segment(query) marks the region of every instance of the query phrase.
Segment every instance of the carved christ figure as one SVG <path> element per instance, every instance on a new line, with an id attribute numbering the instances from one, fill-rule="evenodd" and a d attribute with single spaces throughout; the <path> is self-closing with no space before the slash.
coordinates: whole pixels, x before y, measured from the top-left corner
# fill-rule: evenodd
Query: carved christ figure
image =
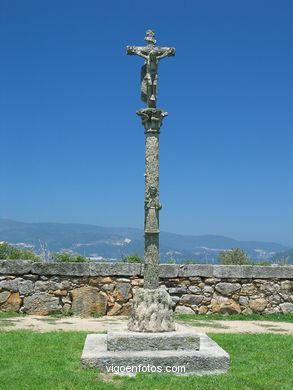
<path id="1" fill-rule="evenodd" d="M 154 38 L 154 33 L 152 30 L 148 30 L 145 39 L 147 43 L 146 47 L 131 46 L 127 46 L 127 55 L 137 55 L 143 57 L 145 60 L 145 62 L 141 69 L 141 97 L 142 101 L 146 103 L 150 107 L 156 107 L 157 93 L 158 67 L 159 60 L 167 56 L 175 56 L 175 48 L 163 47 L 155 47 L 156 41 Z"/>

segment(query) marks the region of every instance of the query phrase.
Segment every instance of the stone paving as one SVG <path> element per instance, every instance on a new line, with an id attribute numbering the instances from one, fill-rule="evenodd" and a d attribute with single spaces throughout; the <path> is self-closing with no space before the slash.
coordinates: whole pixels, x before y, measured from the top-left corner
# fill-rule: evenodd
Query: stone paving
<path id="1" fill-rule="evenodd" d="M 58 318 L 51 316 L 25 316 L 23 317 L 18 317 L 0 318 L 0 330 L 29 330 L 39 332 L 64 331 L 106 332 L 108 324 L 125 324 L 128 318 L 124 316 L 115 317 L 109 316 L 94 318 L 66 317 Z M 260 333 L 283 334 L 293 334 L 293 323 L 283 322 L 264 321 L 210 320 L 204 319 L 198 320 L 180 321 L 180 323 L 195 326 L 196 330 L 201 333 Z"/>

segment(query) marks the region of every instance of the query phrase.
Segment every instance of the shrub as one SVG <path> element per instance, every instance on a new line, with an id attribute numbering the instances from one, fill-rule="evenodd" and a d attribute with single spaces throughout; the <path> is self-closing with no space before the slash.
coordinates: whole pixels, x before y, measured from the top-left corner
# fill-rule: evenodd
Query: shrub
<path id="1" fill-rule="evenodd" d="M 52 253 L 50 254 L 51 258 L 55 260 L 57 262 L 87 262 L 88 260 L 87 258 L 80 255 L 74 255 L 64 252 L 60 253 Z"/>
<path id="2" fill-rule="evenodd" d="M 135 253 L 132 255 L 123 256 L 122 259 L 123 262 L 134 263 L 143 263 L 142 258 L 139 253 Z"/>
<path id="3" fill-rule="evenodd" d="M 7 260 L 29 260 L 37 262 L 40 262 L 41 260 L 35 253 L 29 250 L 25 249 L 19 249 L 10 244 L 6 242 L 2 242 L 1 244 L 0 242 L 0 259 Z"/>
<path id="4" fill-rule="evenodd" d="M 245 251 L 239 248 L 233 249 L 229 250 L 224 250 L 219 252 L 218 260 L 220 264 L 229 265 L 239 265 L 248 264 L 248 256 Z"/>

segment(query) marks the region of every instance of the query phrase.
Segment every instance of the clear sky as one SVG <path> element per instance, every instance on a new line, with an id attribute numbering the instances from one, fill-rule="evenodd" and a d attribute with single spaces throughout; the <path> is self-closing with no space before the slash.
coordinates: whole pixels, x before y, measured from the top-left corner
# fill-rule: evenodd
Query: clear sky
<path id="1" fill-rule="evenodd" d="M 162 128 L 160 139 L 160 164 L 161 230 L 187 234 L 219 234 L 238 239 L 274 241 L 293 246 L 292 126 L 292 81 L 290 77 L 292 33 L 292 1 L 288 0 L 185 0 L 147 1 L 51 0 L 0 0 L 0 84 L 1 168 L 0 216 L 27 222 L 73 222 L 112 226 L 143 227 L 144 167 L 144 132 L 135 111 L 145 106 L 140 100 L 139 81 L 142 58 L 125 54 L 125 45 L 143 45 L 146 28 L 154 29 L 159 46 L 176 46 L 176 56 L 162 59 L 159 66 L 159 93 L 158 106 L 169 112 Z"/>

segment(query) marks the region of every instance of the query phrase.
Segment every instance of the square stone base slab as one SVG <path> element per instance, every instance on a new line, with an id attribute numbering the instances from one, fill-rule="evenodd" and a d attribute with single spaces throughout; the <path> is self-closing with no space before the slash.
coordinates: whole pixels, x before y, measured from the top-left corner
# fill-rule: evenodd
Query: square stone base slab
<path id="1" fill-rule="evenodd" d="M 176 331 L 155 333 L 147 332 L 135 332 L 127 330 L 127 324 L 120 325 L 114 324 L 116 325 L 109 325 L 107 329 L 107 350 L 112 351 L 130 351 L 153 350 L 199 350 L 200 342 L 200 338 L 193 328 L 189 326 L 185 326 L 180 324 L 176 324 Z"/>
<path id="2" fill-rule="evenodd" d="M 91 334 L 87 336 L 84 347 L 81 359 L 81 365 L 84 367 L 95 367 L 104 372 L 115 373 L 120 375 L 135 376 L 137 372 L 146 372 L 144 369 L 148 366 L 152 372 L 168 372 L 168 367 L 185 366 L 185 372 L 170 372 L 177 375 L 202 375 L 221 374 L 226 372 L 229 367 L 229 355 L 215 342 L 205 334 L 200 333 L 200 351 L 182 351 L 168 350 L 152 351 L 148 350 L 138 351 L 107 351 L 107 334 Z M 124 371 L 127 366 L 136 366 L 130 372 Z M 118 372 L 112 370 L 118 367 L 122 367 Z M 151 370 L 156 366 L 156 371 Z"/>

